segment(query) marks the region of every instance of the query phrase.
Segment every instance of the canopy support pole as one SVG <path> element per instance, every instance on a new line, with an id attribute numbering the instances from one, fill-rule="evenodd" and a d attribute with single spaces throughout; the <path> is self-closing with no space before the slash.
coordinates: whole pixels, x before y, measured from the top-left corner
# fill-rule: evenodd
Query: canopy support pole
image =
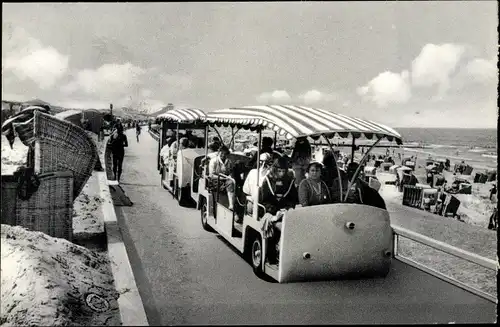
<path id="1" fill-rule="evenodd" d="M 235 134 L 242 128 L 239 128 L 235 131 L 237 132 L 232 132 L 234 131 L 234 127 L 231 127 L 231 133 L 232 135 L 231 140 L 229 144 L 229 146 L 233 152 L 234 150 L 234 144 Z"/>
<path id="2" fill-rule="evenodd" d="M 274 150 L 276 150 L 277 136 L 277 131 L 275 131 L 274 136 L 274 141 L 273 146 L 274 144 Z"/>
<path id="3" fill-rule="evenodd" d="M 209 125 L 206 125 L 205 130 L 205 147 L 204 145 L 205 151 L 205 157 L 209 156 L 208 155 L 208 139 L 209 129 Z"/>
<path id="4" fill-rule="evenodd" d="M 259 128 L 258 135 L 257 159 L 257 191 L 256 198 L 253 198 L 253 208 L 254 216 L 256 212 L 256 216 L 258 217 L 258 208 L 259 210 L 258 202 L 260 190 L 259 186 L 260 172 L 260 151 L 262 143 L 262 129 Z"/>
<path id="5" fill-rule="evenodd" d="M 372 150 L 381 140 L 381 138 L 380 138 L 370 147 L 361 160 L 356 171 L 348 185 L 347 191 L 343 202 L 345 202 L 350 192 L 350 190 L 360 171 L 362 166 L 365 162 L 368 157 L 368 155 Z"/>
<path id="6" fill-rule="evenodd" d="M 352 144 L 351 153 L 351 162 L 354 162 L 355 148 L 355 137 L 353 136 Z"/>

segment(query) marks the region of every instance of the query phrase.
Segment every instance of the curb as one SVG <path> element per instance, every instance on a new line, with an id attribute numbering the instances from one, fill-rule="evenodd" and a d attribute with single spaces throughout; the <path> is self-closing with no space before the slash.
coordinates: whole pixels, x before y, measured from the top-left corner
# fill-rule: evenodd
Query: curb
<path id="1" fill-rule="evenodd" d="M 155 133 L 151 130 L 148 130 L 149 133 L 153 138 L 154 139 L 157 141 L 159 140 L 159 135 Z"/>
<path id="2" fill-rule="evenodd" d="M 127 326 L 149 326 L 144 307 L 130 263 L 129 259 L 118 223 L 109 188 L 109 185 L 106 174 L 106 169 L 102 172 L 96 172 L 101 196 L 103 200 L 102 207 L 104 221 L 104 225 L 107 242 L 108 256 L 111 264 L 111 268 L 114 279 L 114 284 L 116 289 L 120 295 L 117 301 L 118 303 L 122 325 Z M 104 169 L 106 167 L 105 150 L 100 157 Z M 102 141 L 107 143 L 107 137 Z"/>

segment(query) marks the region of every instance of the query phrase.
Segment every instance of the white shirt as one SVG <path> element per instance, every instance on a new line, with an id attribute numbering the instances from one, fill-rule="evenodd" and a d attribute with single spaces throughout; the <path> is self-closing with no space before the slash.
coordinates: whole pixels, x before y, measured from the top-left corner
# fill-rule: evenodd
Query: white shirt
<path id="1" fill-rule="evenodd" d="M 244 183 L 243 188 L 243 192 L 255 199 L 257 198 L 258 190 L 259 187 L 261 187 L 264 180 L 264 177 L 269 173 L 269 169 L 267 168 L 262 168 L 261 166 L 260 170 L 260 174 L 257 173 L 257 169 L 252 169 L 249 173 Z M 259 177 L 259 182 L 257 186 L 257 183 L 257 177 Z"/>
<path id="2" fill-rule="evenodd" d="M 170 155 L 170 148 L 167 144 L 163 146 L 160 152 L 160 156 L 162 157 L 164 162 L 166 163 L 167 160 Z"/>
<path id="3" fill-rule="evenodd" d="M 221 157 L 217 155 L 217 156 L 210 158 L 209 167 L 209 175 L 212 176 L 215 174 L 221 173 L 225 174 L 226 170 L 226 166 L 228 162 L 228 161 L 227 157 L 226 160 L 224 162 L 219 158 Z M 219 172 L 216 172 L 217 164 L 219 168 Z"/>
<path id="4" fill-rule="evenodd" d="M 178 148 L 178 141 L 175 141 L 171 144 L 170 149 L 169 156 L 173 156 L 177 154 Z"/>

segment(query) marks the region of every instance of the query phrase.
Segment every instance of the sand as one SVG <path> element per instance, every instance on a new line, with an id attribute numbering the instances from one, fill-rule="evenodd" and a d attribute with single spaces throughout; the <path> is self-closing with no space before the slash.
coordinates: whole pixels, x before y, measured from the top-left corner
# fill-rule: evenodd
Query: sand
<path id="1" fill-rule="evenodd" d="M 62 239 L 54 238 L 40 232 L 32 232 L 18 226 L 1 225 L 1 326 L 40 325 L 120 325 L 117 300 L 119 296 L 115 289 L 107 255 L 100 254 Z"/>
<path id="2" fill-rule="evenodd" d="M 53 238 L 43 233 L 28 231 L 21 227 L 2 226 L 1 244 L 2 262 L 2 282 L 1 325 L 117 325 L 121 324 L 116 300 L 119 295 L 115 290 L 107 253 L 99 253 L 74 244 L 62 239 Z M 75 239 L 89 237 L 104 233 L 104 224 L 100 204 L 104 201 L 100 197 L 96 176 L 92 175 L 83 190 L 74 202 L 73 230 Z M 2 137 L 2 175 L 12 174 L 18 167 L 25 164 L 28 150 L 17 138 L 11 150 L 5 137 Z M 90 303 L 102 304 L 100 297 L 106 299 L 108 309 L 103 312 L 96 312 L 86 305 L 86 295 L 93 293 L 89 299 Z M 104 151 L 104 142 L 97 142 L 97 136 L 89 132 L 99 151 Z"/>
<path id="3" fill-rule="evenodd" d="M 483 172 L 494 168 L 485 164 L 474 165 L 466 161 L 466 164 L 470 164 L 474 169 L 471 175 L 455 175 L 451 172 L 444 172 L 444 176 L 450 186 L 455 177 L 466 179 L 472 184 L 472 194 L 468 195 L 464 194 L 456 194 L 455 197 L 461 202 L 457 213 L 462 221 L 469 224 L 488 228 L 489 219 L 493 211 L 497 204 L 497 197 L 493 196 L 493 202 L 489 198 L 489 192 L 495 182 L 488 182 L 484 184 L 478 183 L 473 183 L 473 180 L 476 172 Z M 402 203 L 403 194 L 397 191 L 395 186 L 391 185 L 386 185 L 382 182 L 382 187 L 380 192 L 386 201 L 397 202 Z M 414 174 L 420 182 L 418 183 L 426 184 L 426 177 L 425 162 L 429 156 L 420 154 L 417 157 L 417 162 Z M 395 180 L 395 176 L 377 169 L 377 177 L 382 180 Z M 454 159 L 449 157 L 452 170 L 454 165 L 460 163 L 461 159 Z M 385 149 L 377 149 L 372 153 L 378 156 L 380 154 L 385 154 Z M 397 156 L 398 150 L 403 154 L 403 150 L 395 149 L 396 158 L 395 160 L 396 164 L 400 164 Z M 405 158 L 416 154 L 414 153 L 408 154 L 408 150 L 405 150 Z M 434 158 L 445 158 L 446 156 L 437 154 Z M 373 160 L 368 165 L 374 165 Z M 439 149 L 433 149 L 435 153 Z"/>
<path id="4" fill-rule="evenodd" d="M 1 175 L 12 175 L 20 165 L 25 165 L 27 160 L 28 148 L 16 137 L 12 150 L 6 137 L 2 135 L 1 152 Z"/>

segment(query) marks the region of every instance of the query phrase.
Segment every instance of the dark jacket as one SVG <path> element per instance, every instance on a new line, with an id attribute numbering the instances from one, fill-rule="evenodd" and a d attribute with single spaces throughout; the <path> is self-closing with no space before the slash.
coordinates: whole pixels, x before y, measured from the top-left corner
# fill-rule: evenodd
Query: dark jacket
<path id="1" fill-rule="evenodd" d="M 271 176 L 267 176 L 263 182 L 260 195 L 259 203 L 263 205 L 268 213 L 275 215 L 279 210 L 283 209 L 294 208 L 298 202 L 298 195 L 293 176 L 285 175 L 283 179 L 276 179 Z"/>
<path id="2" fill-rule="evenodd" d="M 354 186 L 355 190 L 350 192 L 348 198 L 346 202 L 349 203 L 355 203 L 368 205 L 387 210 L 385 202 L 381 195 L 378 192 L 378 191 L 369 186 L 367 182 L 363 180 L 358 178 Z"/>

